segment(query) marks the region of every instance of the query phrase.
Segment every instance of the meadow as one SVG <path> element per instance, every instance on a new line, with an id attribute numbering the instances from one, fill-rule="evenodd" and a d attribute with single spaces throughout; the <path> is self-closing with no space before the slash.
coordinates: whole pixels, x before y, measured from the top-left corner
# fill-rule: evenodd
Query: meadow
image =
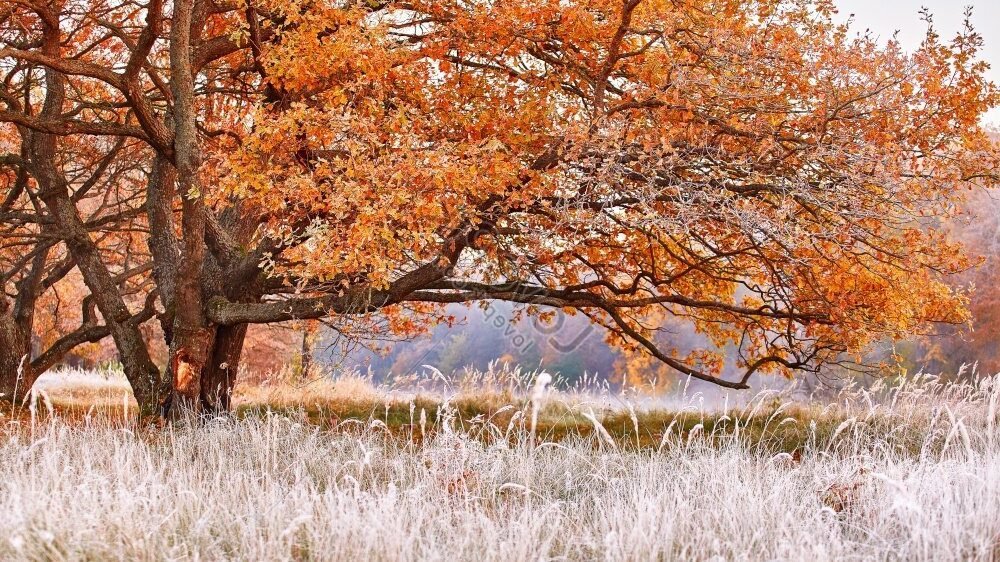
<path id="1" fill-rule="evenodd" d="M 855 17 L 846 0 L 508 0 L 504 1 L 278 0 L 0 0 L 0 560 L 473 560 L 1000 560 L 1000 374 L 899 375 L 820 387 L 810 377 L 866 377 L 902 365 L 958 365 L 976 356 L 997 373 L 1000 135 L 990 122 L 1000 108 L 996 53 L 972 8 L 939 0 L 940 18 L 916 0 L 865 1 L 885 14 Z M 656 392 L 502 366 L 454 372 L 492 360 L 543 366 L 554 373 L 600 373 Z M 310 363 L 367 364 L 379 372 L 310 372 Z M 117 361 L 94 371 L 61 368 Z M 420 374 L 386 380 L 425 362 Z M 800 386 L 770 386 L 781 376 Z"/>
<path id="2" fill-rule="evenodd" d="M 930 375 L 881 381 L 870 389 L 846 388 L 822 402 L 798 400 L 790 394 L 763 393 L 737 407 L 710 407 L 696 394 L 670 406 L 626 396 L 610 401 L 580 393 L 558 393 L 538 383 L 506 386 L 461 387 L 407 392 L 378 386 L 356 375 L 314 382 L 308 392 L 273 382 L 241 388 L 239 415 L 167 427 L 147 426 L 115 414 L 114 378 L 107 381 L 104 408 L 74 409 L 60 404 L 53 378 L 33 406 L 5 412 L 0 447 L 0 560 L 539 560 L 990 560 L 1000 558 L 1000 451 L 997 426 L 1000 377 L 983 377 L 973 384 L 945 384 Z M 282 402 L 282 393 L 300 392 L 298 405 Z M 63 380 L 90 376 L 77 371 Z"/>

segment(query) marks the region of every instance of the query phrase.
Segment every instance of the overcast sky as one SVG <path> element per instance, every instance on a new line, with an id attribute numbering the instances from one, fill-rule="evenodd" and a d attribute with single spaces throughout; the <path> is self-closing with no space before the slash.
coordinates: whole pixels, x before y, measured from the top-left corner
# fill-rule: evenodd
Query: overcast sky
<path id="1" fill-rule="evenodd" d="M 899 38 L 905 48 L 912 49 L 918 46 L 926 30 L 925 26 L 918 13 L 921 7 L 927 7 L 934 16 L 935 26 L 942 37 L 949 37 L 960 29 L 963 16 L 963 6 L 973 6 L 973 26 L 985 39 L 984 58 L 994 66 L 989 77 L 995 82 L 1000 82 L 1000 0 L 834 0 L 840 10 L 840 17 L 846 19 L 850 14 L 854 14 L 854 28 L 858 31 L 870 29 L 883 40 L 892 36 L 895 31 L 899 31 Z M 996 109 L 987 116 L 986 122 L 1000 126 L 1000 109 Z"/>

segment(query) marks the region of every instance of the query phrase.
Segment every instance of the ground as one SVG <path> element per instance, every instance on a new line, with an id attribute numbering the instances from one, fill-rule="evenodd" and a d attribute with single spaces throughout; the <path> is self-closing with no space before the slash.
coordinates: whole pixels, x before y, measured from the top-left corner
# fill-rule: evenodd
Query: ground
<path id="1" fill-rule="evenodd" d="M 524 385 L 481 384 L 418 391 L 375 386 L 360 376 L 301 383 L 284 380 L 240 388 L 238 416 L 165 428 L 138 424 L 120 414 L 123 387 L 112 378 L 94 394 L 68 394 L 51 379 L 34 409 L 7 411 L 0 449 L 0 560 L 100 559 L 309 560 L 362 559 L 535 560 L 539 559 L 828 560 L 842 559 L 959 560 L 1000 558 L 1000 455 L 997 426 L 1000 378 L 984 378 L 976 384 L 944 386 L 931 377 L 887 381 L 870 390 L 844 390 L 826 405 L 767 394 L 727 410 L 700 408 L 694 396 L 684 409 L 630 396 L 614 398 L 556 393 Z M 103 406 L 83 407 L 103 396 Z"/>

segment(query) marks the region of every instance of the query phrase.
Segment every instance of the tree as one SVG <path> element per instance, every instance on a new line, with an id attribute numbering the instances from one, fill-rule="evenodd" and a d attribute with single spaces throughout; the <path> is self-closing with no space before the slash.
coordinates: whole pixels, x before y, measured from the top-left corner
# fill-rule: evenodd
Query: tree
<path id="1" fill-rule="evenodd" d="M 53 201 L 45 187 L 57 183 L 64 191 L 56 196 L 79 209 L 73 225 L 88 237 L 95 257 L 115 270 L 110 282 L 129 300 L 138 300 L 138 311 L 127 319 L 137 325 L 153 317 L 155 296 L 143 282 L 149 265 L 135 230 L 143 199 L 130 181 L 143 145 L 122 139 L 64 138 L 56 149 L 56 138 L 26 127 L 5 126 L 0 132 L 0 182 L 4 195 L 0 210 L 0 231 L 4 232 L 0 249 L 0 381 L 0 396 L 18 402 L 29 392 L 36 377 L 81 344 L 97 342 L 112 333 L 107 322 L 102 323 L 95 306 L 96 300 L 75 276 L 76 258 L 65 242 L 70 239 L 48 202 Z M 5 74 L 0 94 L 9 111 L 23 115 L 46 114 L 45 102 L 59 90 L 53 87 L 42 97 L 41 71 L 31 66 L 15 66 Z"/>
<path id="2" fill-rule="evenodd" d="M 104 96 L 82 84 L 71 83 L 66 75 L 30 61 L 16 61 L 7 70 L 0 96 L 5 106 L 1 120 L 14 125 L 18 150 L 5 155 L 8 164 L 16 169 L 5 198 L 5 212 L 21 211 L 9 217 L 13 229 L 21 230 L 10 249 L 16 251 L 18 239 L 27 242 L 29 261 L 14 260 L 7 276 L 18 292 L 14 306 L 2 306 L 0 312 L 11 312 L 2 329 L 11 346 L 6 347 L 2 375 L 4 386 L 28 391 L 34 378 L 76 345 L 112 335 L 125 368 L 134 374 L 132 382 L 137 398 L 144 403 L 155 399 L 159 373 L 150 358 L 138 327 L 153 316 L 156 294 L 142 284 L 141 277 L 149 268 L 134 228 L 144 200 L 134 183 L 144 157 L 144 145 L 122 136 L 83 137 L 66 135 L 58 128 L 68 103 L 76 103 L 71 114 L 115 112 Z M 35 306 L 42 295 L 75 268 L 80 271 L 91 295 L 82 298 L 82 325 L 32 360 L 31 355 Z M 33 6 L 41 36 L 31 35 L 31 23 L 14 9 L 2 14 L 4 45 L 35 46 L 43 57 L 56 57 L 63 47 L 57 5 Z M 81 23 L 75 28 L 82 42 L 90 39 L 86 18 L 71 13 L 68 21 Z M 128 300 L 138 292 L 142 307 L 137 313 L 130 309 Z M 16 371 L 11 368 L 15 360 L 19 363 Z"/>
<path id="3" fill-rule="evenodd" d="M 188 409 L 226 410 L 247 325 L 323 318 L 348 335 L 371 335 L 372 331 L 414 332 L 443 319 L 444 304 L 495 299 L 523 304 L 527 313 L 544 314 L 553 307 L 577 311 L 606 327 L 613 342 L 643 351 L 679 374 L 742 389 L 756 372 L 791 374 L 857 358 L 871 340 L 925 331 L 933 324 L 967 322 L 966 296 L 946 285 L 947 277 L 968 267 L 959 247 L 933 228 L 972 187 L 993 187 L 998 153 L 977 120 L 999 100 L 976 57 L 982 41 L 969 27 L 948 43 L 930 28 L 923 46 L 912 56 L 834 24 L 831 2 L 717 0 L 709 3 L 671 0 L 342 3 L 331 0 L 151 1 L 118 5 L 93 0 L 58 8 L 29 1 L 11 11 L 31 37 L 0 47 L 0 60 L 45 68 L 49 112 L 28 115 L 6 108 L 0 118 L 40 133 L 41 138 L 93 135 L 141 139 L 150 151 L 145 196 L 153 274 L 170 352 L 171 404 Z M 75 229 L 60 228 L 104 318 L 114 318 L 120 296 Z M 714 344 L 682 357 L 654 337 L 656 317 L 684 318 Z M 723 379 L 719 348 L 738 348 L 740 377 Z M 139 358 L 122 320 L 108 323 L 122 352 Z M 149 379 L 148 366 L 138 359 L 125 367 L 132 384 Z M 64 199 L 51 199 L 52 214 L 72 218 Z M 74 99 L 50 97 L 68 81 Z"/>
<path id="4" fill-rule="evenodd" d="M 897 350 L 913 368 L 948 375 L 975 376 L 971 366 L 977 363 L 977 373 L 994 373 L 1000 371 L 1000 350 L 995 342 L 1000 324 L 1000 292 L 996 283 L 1000 262 L 1000 205 L 994 193 L 979 192 L 974 194 L 965 203 L 967 213 L 947 223 L 945 227 L 951 235 L 964 243 L 971 253 L 981 255 L 981 263 L 975 268 L 962 274 L 958 279 L 974 288 L 970 293 L 969 308 L 972 318 L 968 326 L 950 327 L 930 336 L 917 339 Z"/>

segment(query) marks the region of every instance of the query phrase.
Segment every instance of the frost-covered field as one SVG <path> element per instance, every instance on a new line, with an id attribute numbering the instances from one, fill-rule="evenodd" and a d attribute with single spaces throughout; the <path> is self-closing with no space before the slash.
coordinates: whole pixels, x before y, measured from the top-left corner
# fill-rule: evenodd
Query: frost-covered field
<path id="1" fill-rule="evenodd" d="M 377 422 L 325 430 L 285 416 L 213 421 L 199 428 L 135 429 L 101 427 L 97 423 L 24 421 L 0 433 L 0 555 L 3 560 L 501 560 L 575 559 L 646 560 L 988 560 L 1000 558 L 1000 443 L 996 426 L 1000 379 L 991 377 L 975 386 L 945 388 L 928 379 L 908 382 L 904 387 L 852 394 L 835 407 L 813 408 L 815 425 L 786 416 L 791 407 L 760 404 L 732 412 L 723 432 L 667 427 L 656 446 L 637 450 L 597 429 L 589 437 L 531 444 L 530 430 L 480 420 L 470 433 L 456 430 L 448 419 L 426 421 L 437 433 L 418 443 L 390 434 Z M 811 435 L 805 447 L 788 454 L 739 430 L 740 419 L 763 416 L 775 434 L 797 425 Z"/>

